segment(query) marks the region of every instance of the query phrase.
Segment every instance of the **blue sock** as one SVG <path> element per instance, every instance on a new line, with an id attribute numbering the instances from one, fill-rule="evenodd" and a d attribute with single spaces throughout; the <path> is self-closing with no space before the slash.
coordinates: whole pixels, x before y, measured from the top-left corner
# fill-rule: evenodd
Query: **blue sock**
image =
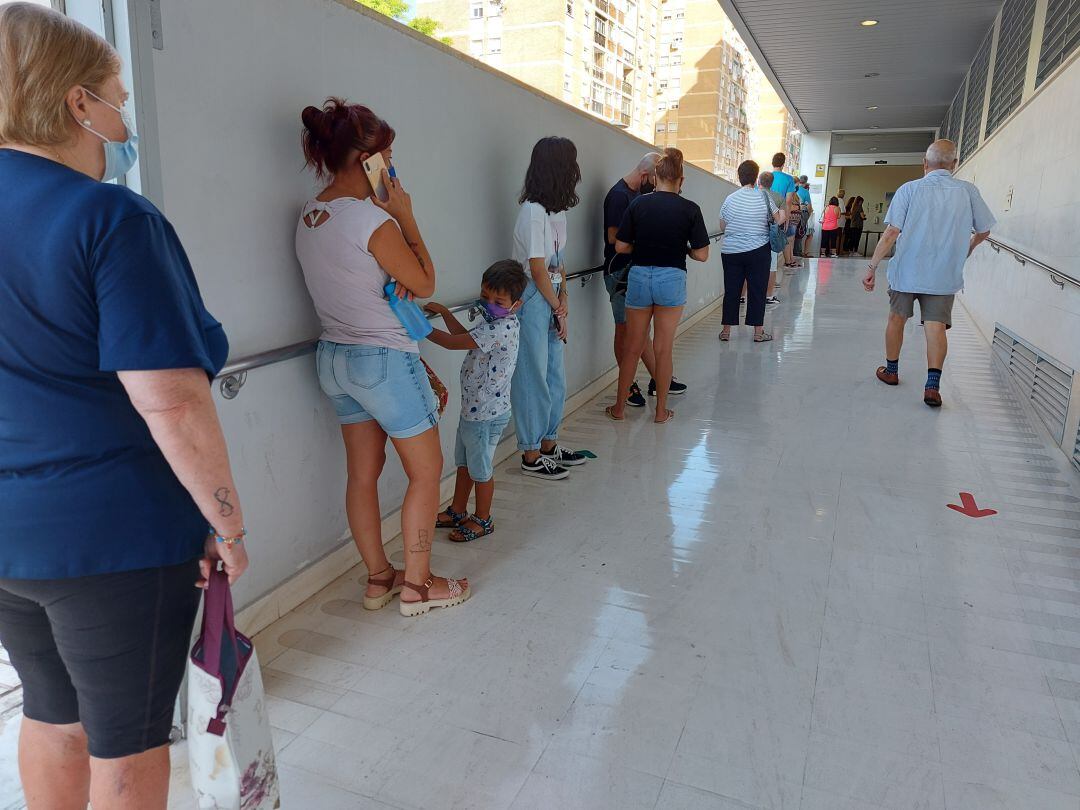
<path id="1" fill-rule="evenodd" d="M 939 390 L 940 386 L 940 381 L 942 373 L 941 369 L 932 369 L 928 369 L 928 375 L 925 387 L 927 389 Z"/>
<path id="2" fill-rule="evenodd" d="M 886 369 L 887 373 L 892 374 L 898 374 L 898 360 L 886 360 Z"/>

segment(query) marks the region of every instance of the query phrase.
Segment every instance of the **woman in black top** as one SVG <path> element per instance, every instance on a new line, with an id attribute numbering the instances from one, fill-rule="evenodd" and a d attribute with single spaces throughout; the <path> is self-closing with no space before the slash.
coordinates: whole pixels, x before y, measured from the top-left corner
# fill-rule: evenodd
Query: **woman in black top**
<path id="1" fill-rule="evenodd" d="M 628 279 L 626 301 L 627 323 L 626 349 L 619 364 L 619 385 L 615 404 L 605 409 L 608 416 L 617 421 L 624 419 L 625 403 L 652 323 L 656 387 L 656 424 L 668 422 L 675 413 L 666 407 L 673 367 L 672 351 L 675 335 L 686 300 L 686 256 L 703 263 L 709 257 L 709 238 L 699 205 L 680 197 L 683 180 L 683 155 L 679 149 L 667 148 L 656 164 L 656 192 L 635 199 L 625 215 L 616 237 L 616 253 L 630 254 L 632 263 Z"/>
<path id="2" fill-rule="evenodd" d="M 864 209 L 864 199 L 860 196 L 856 196 L 853 201 L 848 214 L 847 241 L 844 247 L 846 253 L 853 255 L 857 252 L 861 241 L 864 224 L 866 217 Z"/>

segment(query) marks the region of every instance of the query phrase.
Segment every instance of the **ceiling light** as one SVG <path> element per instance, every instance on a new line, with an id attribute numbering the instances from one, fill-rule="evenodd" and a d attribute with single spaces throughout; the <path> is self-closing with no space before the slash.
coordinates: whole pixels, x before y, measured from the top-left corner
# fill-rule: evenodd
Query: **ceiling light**
<path id="1" fill-rule="evenodd" d="M 864 27 L 870 27 L 878 25 L 878 20 L 872 19 L 867 19 L 860 22 L 860 25 Z"/>
<path id="2" fill-rule="evenodd" d="M 871 105 L 866 108 L 867 110 L 872 111 L 877 110 L 879 106 L 875 105 Z"/>
<path id="3" fill-rule="evenodd" d="M 878 125 L 873 125 L 872 124 L 871 129 L 880 129 L 880 126 Z"/>
<path id="4" fill-rule="evenodd" d="M 870 147 L 870 151 L 878 151 L 878 147 Z"/>

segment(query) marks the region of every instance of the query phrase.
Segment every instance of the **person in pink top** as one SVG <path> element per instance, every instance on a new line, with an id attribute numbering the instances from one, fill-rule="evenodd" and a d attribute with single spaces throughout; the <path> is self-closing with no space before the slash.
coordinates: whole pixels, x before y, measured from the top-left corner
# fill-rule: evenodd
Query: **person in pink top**
<path id="1" fill-rule="evenodd" d="M 837 257 L 837 238 L 840 232 L 839 225 L 840 209 L 838 197 L 832 196 L 823 214 L 822 224 L 821 257 L 829 256 L 835 258 Z"/>

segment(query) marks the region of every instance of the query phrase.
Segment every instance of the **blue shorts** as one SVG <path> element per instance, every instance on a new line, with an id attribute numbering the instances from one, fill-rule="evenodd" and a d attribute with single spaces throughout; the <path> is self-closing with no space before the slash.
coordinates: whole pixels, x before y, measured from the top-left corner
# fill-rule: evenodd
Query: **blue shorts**
<path id="1" fill-rule="evenodd" d="M 610 299 L 614 321 L 616 325 L 622 325 L 626 323 L 626 289 L 616 292 L 615 289 L 619 279 L 620 274 L 608 274 L 604 276 L 604 280 Z"/>
<path id="2" fill-rule="evenodd" d="M 341 344 L 320 340 L 317 350 L 317 367 L 320 386 L 333 403 L 340 423 L 346 425 L 375 420 L 389 437 L 397 439 L 410 438 L 421 434 L 438 424 L 438 404 L 419 354 L 378 346 Z"/>
<path id="3" fill-rule="evenodd" d="M 470 477 L 474 483 L 483 483 L 491 480 L 493 476 L 493 459 L 496 448 L 510 419 L 510 412 L 483 422 L 460 419 L 455 444 L 455 467 L 467 467 Z"/>
<path id="4" fill-rule="evenodd" d="M 646 309 L 654 306 L 665 307 L 680 307 L 685 305 L 687 300 L 686 281 L 686 271 L 679 268 L 663 267 L 633 266 L 629 275 L 626 299 L 626 309 Z"/>
<path id="5" fill-rule="evenodd" d="M 786 229 L 786 236 L 791 238 L 796 236 L 798 226 L 793 224 L 789 224 Z"/>

